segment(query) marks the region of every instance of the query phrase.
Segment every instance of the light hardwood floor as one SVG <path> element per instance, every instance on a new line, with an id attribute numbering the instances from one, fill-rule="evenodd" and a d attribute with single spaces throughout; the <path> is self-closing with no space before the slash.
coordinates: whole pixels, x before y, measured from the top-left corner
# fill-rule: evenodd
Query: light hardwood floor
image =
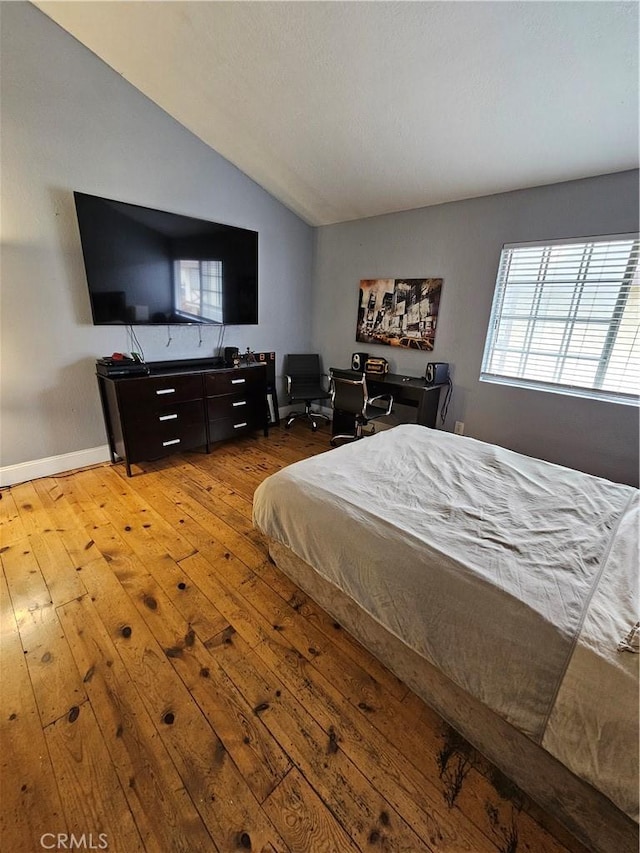
<path id="1" fill-rule="evenodd" d="M 2 581 L 0 725 L 2 777 L 0 850 L 12 853 L 64 848 L 57 834 L 84 836 L 84 847 L 128 853 L 135 851 L 290 851 L 298 853 L 365 851 L 468 851 L 557 853 L 584 849 L 537 809 L 451 731 L 440 719 L 269 562 L 264 541 L 251 525 L 252 491 L 266 476 L 289 463 L 329 449 L 327 430 L 312 433 L 302 422 L 286 430 L 216 446 L 210 455 L 195 453 L 134 467 L 137 476 L 126 478 L 122 465 L 106 465 L 15 486 L 0 492 Z"/>

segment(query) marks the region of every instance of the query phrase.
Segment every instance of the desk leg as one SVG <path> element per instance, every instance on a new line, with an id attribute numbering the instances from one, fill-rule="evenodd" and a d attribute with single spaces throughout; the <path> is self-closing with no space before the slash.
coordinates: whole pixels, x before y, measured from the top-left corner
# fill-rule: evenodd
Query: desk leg
<path id="1" fill-rule="evenodd" d="M 417 423 L 430 428 L 436 427 L 440 398 L 441 386 L 431 388 L 425 388 L 419 405 L 417 417 Z"/>

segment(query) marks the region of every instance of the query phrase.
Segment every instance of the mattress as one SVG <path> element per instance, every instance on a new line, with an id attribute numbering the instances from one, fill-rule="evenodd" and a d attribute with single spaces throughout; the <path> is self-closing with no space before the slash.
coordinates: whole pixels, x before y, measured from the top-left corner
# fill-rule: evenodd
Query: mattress
<path id="1" fill-rule="evenodd" d="M 638 620 L 638 490 L 467 438 L 414 425 L 402 425 L 360 441 L 294 464 L 266 479 L 254 493 L 254 524 L 289 549 L 359 604 L 368 614 L 461 687 L 532 739 L 612 800 L 624 812 L 638 821 L 638 655 L 618 648 Z"/>

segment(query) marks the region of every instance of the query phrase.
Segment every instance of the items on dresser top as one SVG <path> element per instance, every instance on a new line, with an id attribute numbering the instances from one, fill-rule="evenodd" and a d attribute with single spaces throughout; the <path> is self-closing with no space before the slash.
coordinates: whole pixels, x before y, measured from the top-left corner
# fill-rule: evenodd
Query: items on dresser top
<path id="1" fill-rule="evenodd" d="M 148 363 L 148 375 L 105 375 L 98 370 L 97 375 L 112 461 L 124 460 L 129 477 L 132 463 L 159 458 L 174 452 L 204 447 L 208 453 L 211 443 L 261 429 L 268 435 L 267 370 L 264 361 L 233 368 L 220 367 L 217 359 L 196 359 L 185 361 Z"/>

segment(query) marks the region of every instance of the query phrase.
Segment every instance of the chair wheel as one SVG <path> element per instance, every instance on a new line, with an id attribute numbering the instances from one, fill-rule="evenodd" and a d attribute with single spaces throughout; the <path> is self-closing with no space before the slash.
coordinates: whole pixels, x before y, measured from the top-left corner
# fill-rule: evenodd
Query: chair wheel
<path id="1" fill-rule="evenodd" d="M 291 425 L 291 422 L 287 421 L 284 425 L 285 429 L 290 429 Z"/>
<path id="2" fill-rule="evenodd" d="M 312 422 L 311 427 L 313 432 L 317 431 L 318 427 L 317 423 L 316 422 Z"/>

